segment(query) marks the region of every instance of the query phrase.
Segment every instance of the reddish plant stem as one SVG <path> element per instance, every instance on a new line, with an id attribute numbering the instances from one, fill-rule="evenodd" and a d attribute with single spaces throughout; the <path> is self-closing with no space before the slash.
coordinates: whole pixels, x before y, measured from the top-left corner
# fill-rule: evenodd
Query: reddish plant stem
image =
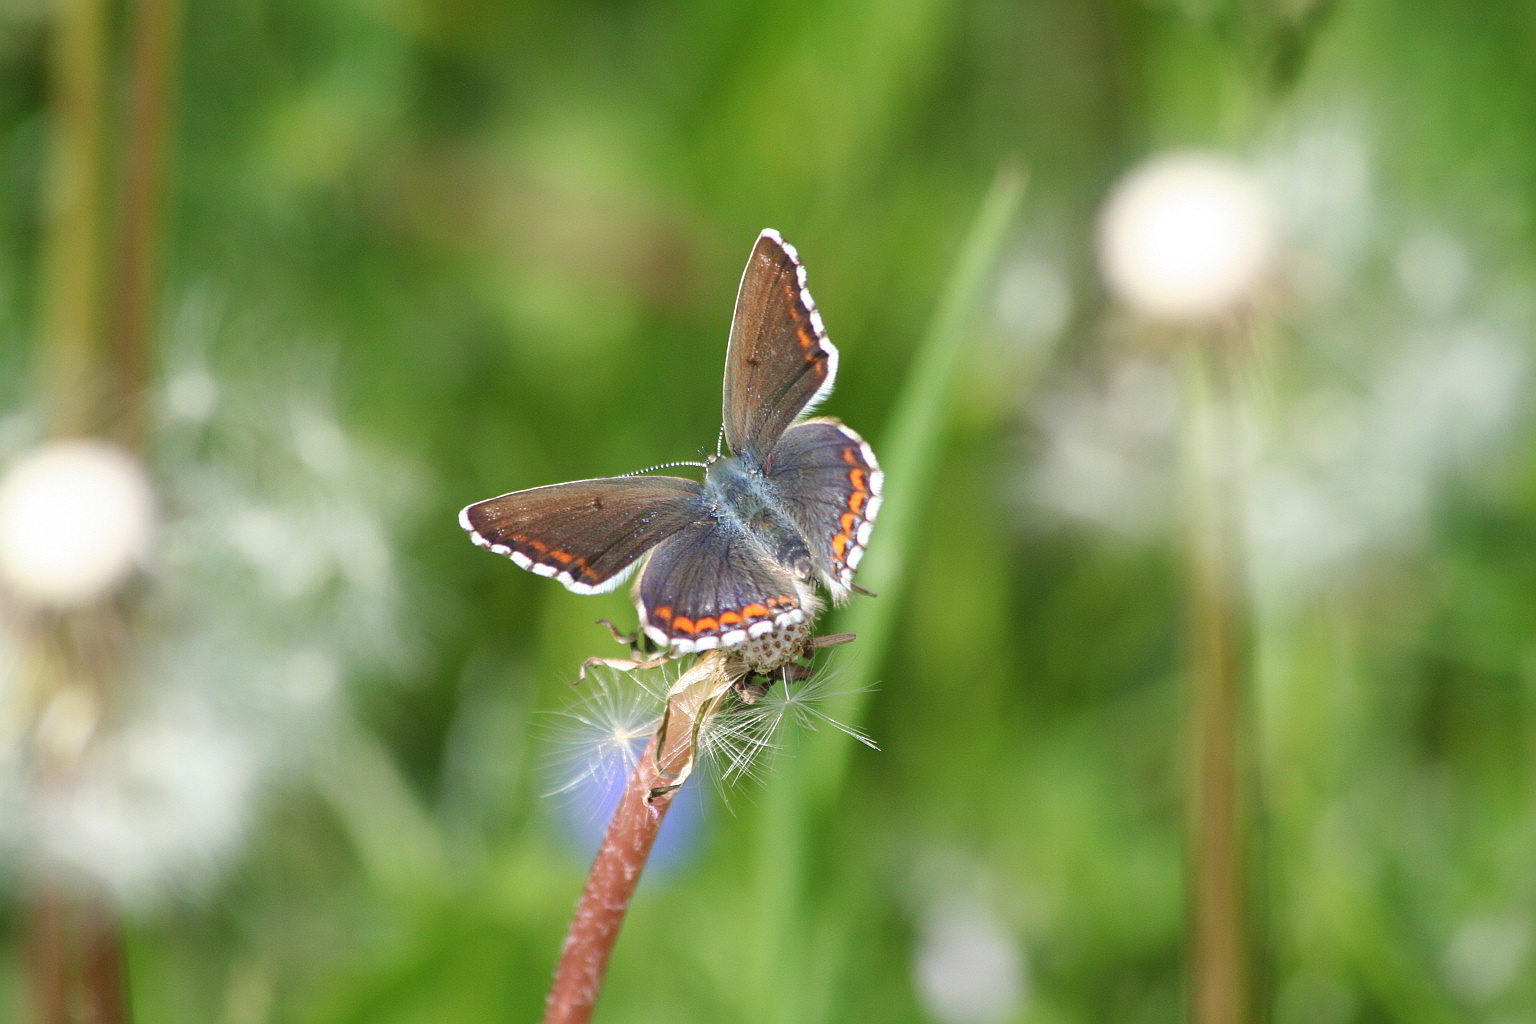
<path id="1" fill-rule="evenodd" d="M 81 896 L 82 985 L 86 1002 L 85 1011 L 81 1019 L 90 1024 L 127 1024 L 131 1019 L 121 925 L 115 908 L 105 895 L 94 898 L 88 893 Z"/>
<path id="2" fill-rule="evenodd" d="M 46 882 L 34 881 L 29 896 L 27 954 L 33 1018 L 39 1024 L 127 1024 L 131 1017 L 126 989 L 122 945 L 116 913 L 107 897 L 86 887 L 71 886 L 54 877 Z"/>
<path id="3" fill-rule="evenodd" d="M 127 1024 L 132 1015 L 126 987 L 125 960 L 120 922 L 111 894 L 102 885 L 60 867 L 39 851 L 26 859 L 26 963 L 32 1020 L 38 1024 Z M 40 699 L 29 738 L 30 786 L 38 806 L 65 804 L 76 796 L 83 753 L 95 735 L 96 724 L 79 721 L 104 708 L 126 652 L 119 646 L 126 638 L 116 611 L 98 606 L 47 619 L 28 634 L 27 657 L 22 673 Z M 52 711 L 65 701 L 91 706 L 62 714 Z"/>
<path id="4" fill-rule="evenodd" d="M 584 1024 L 591 1018 L 618 934 L 668 808 L 692 768 L 695 755 L 695 725 L 732 680 L 720 652 L 711 652 L 696 662 L 671 691 L 663 723 L 647 745 L 618 804 L 590 870 L 587 882 L 569 927 L 545 1009 L 543 1024 Z"/>
<path id="5" fill-rule="evenodd" d="M 117 238 L 113 262 L 109 325 L 115 396 L 121 416 L 121 439 L 131 447 L 141 447 L 146 432 L 148 412 L 144 398 L 150 379 L 150 355 L 155 306 L 157 262 L 166 171 L 165 162 L 174 92 L 176 40 L 179 23 L 179 0 L 138 0 L 134 7 L 135 20 L 130 75 L 130 98 L 122 161 Z"/>
<path id="6" fill-rule="evenodd" d="M 27 916 L 27 966 L 33 1018 L 39 1024 L 67 1024 L 70 1018 L 68 955 L 69 937 L 65 909 L 61 894 L 56 886 L 40 885 L 34 882 L 28 895 Z"/>
<path id="7" fill-rule="evenodd" d="M 653 790 L 664 784 L 653 756 L 656 742 L 652 739 L 632 775 L 602 841 L 570 925 L 544 1012 L 543 1024 L 583 1024 L 591 1018 L 621 925 L 675 791 L 647 799 Z"/>

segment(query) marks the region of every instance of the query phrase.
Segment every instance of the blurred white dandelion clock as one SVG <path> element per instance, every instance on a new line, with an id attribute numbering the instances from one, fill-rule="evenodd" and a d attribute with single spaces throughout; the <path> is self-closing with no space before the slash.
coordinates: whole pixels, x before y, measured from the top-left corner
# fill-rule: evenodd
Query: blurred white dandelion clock
<path id="1" fill-rule="evenodd" d="M 1532 931 L 1530 923 L 1520 914 L 1499 913 L 1488 915 L 1478 914 L 1463 922 L 1453 933 L 1442 957 L 1445 976 L 1469 1001 L 1480 1002 L 1496 998 L 1517 984 L 1521 976 L 1521 965 L 1526 962 L 1532 947 Z"/>
<path id="2" fill-rule="evenodd" d="M 1065 271 L 1055 260 L 1041 255 L 1030 254 L 1019 256 L 1004 263 L 1000 270 L 994 298 L 994 315 L 1008 337 L 1016 343 L 1030 349 L 1042 347 L 1054 341 L 1067 327 L 1072 314 L 1072 293 Z"/>
<path id="3" fill-rule="evenodd" d="M 173 709 L 160 709 L 169 713 L 145 716 L 94 749 L 67 790 L 47 795 L 34 806 L 38 845 L 50 862 L 96 880 L 124 899 L 141 900 L 161 896 L 173 880 L 183 888 L 208 876 L 241 834 L 246 822 L 246 805 L 256 781 L 258 764 L 247 738 L 202 720 L 187 720 Z"/>
<path id="4" fill-rule="evenodd" d="M 123 450 L 100 441 L 72 440 L 48 443 L 19 458 L 0 479 L 0 582 L 22 600 L 50 607 L 74 607 L 101 598 L 121 584 L 144 559 L 149 548 L 154 518 L 154 497 L 142 463 Z"/>
<path id="5" fill-rule="evenodd" d="M 1230 311 L 1250 300 L 1268 273 L 1276 242 L 1267 197 L 1256 179 L 1234 161 L 1212 154 L 1184 152 L 1157 156 L 1136 167 L 1116 185 L 1106 203 L 1100 225 L 1100 261 L 1107 284 L 1117 298 L 1143 315 L 1160 320 L 1201 321 Z"/>
<path id="6" fill-rule="evenodd" d="M 1172 512 L 1175 474 L 1170 472 L 1178 424 L 1177 381 L 1167 363 L 1134 357 L 1121 359 L 1094 376 L 1083 374 L 1040 396 L 1032 412 L 1040 435 L 1040 452 L 1025 481 L 1026 498 L 1067 517 L 1136 537 L 1165 527 Z"/>
<path id="7" fill-rule="evenodd" d="M 932 1018 L 954 1024 L 986 1024 L 1018 1017 L 1026 996 L 1023 949 L 994 911 L 976 899 L 952 897 L 925 907 L 918 924 L 914 968 L 919 995 Z"/>

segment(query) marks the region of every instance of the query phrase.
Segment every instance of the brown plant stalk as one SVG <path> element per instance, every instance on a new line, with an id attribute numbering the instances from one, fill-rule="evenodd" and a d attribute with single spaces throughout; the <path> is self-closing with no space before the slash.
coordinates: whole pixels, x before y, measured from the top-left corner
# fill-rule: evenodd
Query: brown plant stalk
<path id="1" fill-rule="evenodd" d="M 1187 714 L 1195 761 L 1190 801 L 1191 903 L 1191 1018 L 1194 1024 L 1242 1024 L 1252 1018 L 1249 898 L 1245 881 L 1245 795 L 1243 781 L 1242 725 L 1245 712 L 1240 648 L 1242 625 L 1238 531 L 1240 471 L 1229 351 L 1196 351 L 1190 365 L 1191 457 L 1195 463 L 1188 510 L 1187 579 L 1189 665 L 1192 681 Z"/>
<path id="2" fill-rule="evenodd" d="M 147 431 L 147 398 L 156 278 L 153 269 L 160 236 L 166 146 L 174 81 L 177 0 L 139 0 L 130 7 L 132 44 L 126 64 L 130 109 L 119 134 L 118 238 L 108 241 L 108 142 L 114 126 L 107 104 L 112 28 L 111 5 L 98 0 L 56 5 L 50 68 L 50 103 L 43 234 L 44 291 L 40 327 L 44 399 L 51 434 L 65 437 L 113 434 L 128 447 L 142 449 Z M 37 1024 L 126 1024 L 131 1018 L 121 921 L 108 892 L 37 863 L 28 877 L 26 942 L 31 1011 Z M 126 659 L 121 650 L 103 659 L 91 643 L 125 605 L 77 610 L 39 621 L 31 643 L 58 650 L 38 679 L 40 729 L 33 738 L 34 783 L 41 802 L 59 798 L 74 782 L 83 748 L 59 750 L 48 739 L 49 702 L 69 691 L 87 691 L 99 711 L 109 712 Z M 103 276 L 111 277 L 111 295 L 103 296 Z"/>
<path id="3" fill-rule="evenodd" d="M 585 887 L 571 921 L 542 1018 L 544 1024 L 583 1024 L 591 1019 L 617 936 L 664 818 L 676 793 L 692 772 L 699 725 L 715 709 L 741 673 L 732 669 L 725 653 L 713 650 L 699 659 L 671 689 L 661 726 L 646 746 L 615 811 L 590 870 Z"/>
<path id="4" fill-rule="evenodd" d="M 176 60 L 181 0 L 138 0 L 134 7 L 134 33 L 129 64 L 129 99 L 122 148 L 116 236 L 112 262 L 107 325 L 114 408 L 120 440 L 131 447 L 142 448 L 148 433 L 148 408 L 144 397 L 150 385 L 152 343 L 156 327 L 157 265 L 164 232 L 163 217 L 176 80 Z"/>

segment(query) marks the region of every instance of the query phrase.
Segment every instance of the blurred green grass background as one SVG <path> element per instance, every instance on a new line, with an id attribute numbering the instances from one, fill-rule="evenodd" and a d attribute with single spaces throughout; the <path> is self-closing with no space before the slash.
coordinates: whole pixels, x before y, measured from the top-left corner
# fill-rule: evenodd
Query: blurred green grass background
<path id="1" fill-rule="evenodd" d="M 853 709 L 880 754 L 832 734 L 790 738 L 774 772 L 719 796 L 700 786 L 694 825 L 645 878 L 614 962 L 599 1021 L 1170 1021 L 1187 1006 L 1184 618 L 1176 414 L 1167 339 L 1141 329 L 1107 297 L 1095 264 L 1096 217 L 1109 187 L 1139 159 L 1173 148 L 1210 147 L 1256 168 L 1284 229 L 1277 273 L 1253 317 L 1247 397 L 1255 444 L 1243 645 L 1255 1006 L 1274 1022 L 1526 1021 L 1536 1003 L 1536 543 L 1536 467 L 1528 406 L 1536 248 L 1536 5 L 1327 3 L 472 3 L 467 0 L 240 0 L 182 10 L 148 454 L 169 506 L 153 628 L 164 667 L 134 684 L 194 693 L 219 739 L 178 770 L 218 780 L 221 752 L 245 751 L 247 783 L 161 807 L 174 856 L 147 867 L 126 912 L 131 997 L 141 1021 L 441 1022 L 533 1019 L 592 850 L 556 800 L 542 713 L 568 707 L 579 660 L 614 650 L 595 618 L 633 623 L 624 593 L 580 599 L 471 547 L 453 522 L 461 505 L 503 491 L 712 452 L 730 301 L 753 237 L 771 225 L 799 248 L 843 368 L 826 410 L 861 430 L 888 466 L 935 463 L 896 537 L 876 530 L 870 557 L 901 558 L 895 593 L 829 616 L 828 630 L 877 614 L 879 638 L 831 653 L 832 675 L 878 683 Z M 42 298 L 51 6 L 15 4 L 0 12 L 0 453 L 10 457 L 41 432 Z M 974 302 L 953 314 L 956 384 L 928 401 L 925 433 L 894 452 L 896 406 L 1000 167 L 1027 167 L 1029 187 Z M 22 875 L 9 870 L 2 1013 L 24 1019 Z M 994 1003 L 934 1002 L 924 975 L 954 961 L 988 964 Z M 108 103 L 120 105 L 125 6 L 109 22 Z"/>

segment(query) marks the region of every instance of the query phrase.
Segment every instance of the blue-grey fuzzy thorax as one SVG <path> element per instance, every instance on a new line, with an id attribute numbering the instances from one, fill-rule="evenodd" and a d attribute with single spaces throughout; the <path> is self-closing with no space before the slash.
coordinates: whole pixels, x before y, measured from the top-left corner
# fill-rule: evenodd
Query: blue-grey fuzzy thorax
<path id="1" fill-rule="evenodd" d="M 739 458 L 726 456 L 712 461 L 706 471 L 703 496 L 718 519 L 736 527 L 747 537 L 760 544 L 769 556 L 804 579 L 810 578 L 812 571 L 811 556 L 805 539 L 771 486 L 760 471 L 747 467 Z"/>

